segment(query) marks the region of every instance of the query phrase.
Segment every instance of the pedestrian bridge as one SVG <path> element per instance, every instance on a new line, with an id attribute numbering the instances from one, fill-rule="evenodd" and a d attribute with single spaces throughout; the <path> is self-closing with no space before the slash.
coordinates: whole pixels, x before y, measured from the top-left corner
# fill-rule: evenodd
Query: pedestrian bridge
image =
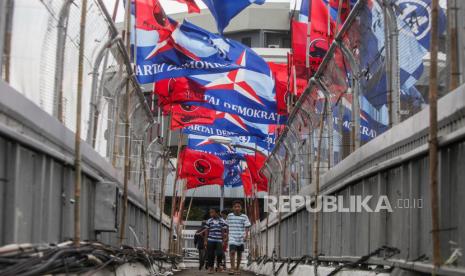
<path id="1" fill-rule="evenodd" d="M 171 134 L 161 112 L 155 112 L 151 93 L 145 93 L 135 78 L 130 57 L 120 34 L 102 0 L 91 0 L 88 9 L 89 23 L 86 44 L 80 49 L 76 38 L 79 27 L 80 6 L 73 1 L 8 1 L 0 2 L 0 51 L 2 55 L 0 92 L 0 275 L 86 274 L 91 275 L 205 275 L 190 256 L 192 245 L 181 235 L 175 240 L 176 227 L 165 200 L 166 194 L 176 195 L 176 190 L 166 191 L 168 175 L 176 170 L 170 163 L 178 136 Z M 373 211 L 380 198 L 387 200 L 392 208 L 374 212 L 362 211 L 308 212 L 305 205 L 285 212 L 267 212 L 253 224 L 241 275 L 419 275 L 423 274 L 465 275 L 465 125 L 464 24 L 455 19 L 458 37 L 441 36 L 441 49 L 447 52 L 438 62 L 440 74 L 440 98 L 437 103 L 437 168 L 430 166 L 430 106 L 424 104 L 418 109 L 406 107 L 400 98 L 400 64 L 404 49 L 390 1 L 374 1 L 359 1 L 334 41 L 316 74 L 299 100 L 294 103 L 289 119 L 263 169 L 269 181 L 269 196 L 335 196 L 346 208 L 352 198 L 372 198 L 367 204 Z M 381 11 L 377 23 L 386 35 L 379 54 L 385 67 L 381 74 L 386 78 L 385 93 L 389 92 L 388 128 L 365 130 L 359 101 L 343 102 L 355 111 L 345 126 L 340 92 L 349 98 L 364 94 L 370 88 L 363 83 L 371 74 L 360 67 L 359 58 L 369 53 L 357 44 L 362 35 L 360 22 L 374 6 Z M 449 0 L 451 11 L 463 16 L 464 2 Z M 78 83 L 84 98 L 82 112 L 76 108 Z M 419 89 L 427 90 L 430 76 L 426 74 L 418 82 Z M 431 172 L 437 172 L 437 192 L 431 193 Z M 446 48 L 456 42 L 458 56 L 452 58 Z M 77 63 L 78 50 L 84 51 L 84 63 Z M 424 61 L 426 71 L 430 69 L 431 58 L 428 54 Z M 342 59 L 348 64 L 343 73 L 337 65 Z M 85 81 L 79 83 L 74 75 L 81 70 Z M 13 21 L 10 15 L 13 8 L 21 22 Z M 309 207 L 321 206 L 317 201 L 310 201 Z M 279 210 L 288 204 L 281 202 L 276 206 Z M 439 259 L 441 266 L 432 262 Z"/>

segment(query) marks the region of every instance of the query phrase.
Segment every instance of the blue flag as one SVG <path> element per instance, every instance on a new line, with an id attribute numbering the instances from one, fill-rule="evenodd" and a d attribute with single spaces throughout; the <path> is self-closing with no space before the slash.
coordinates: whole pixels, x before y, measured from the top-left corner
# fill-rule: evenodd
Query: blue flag
<path id="1" fill-rule="evenodd" d="M 240 44 L 209 32 L 188 22 L 181 24 L 171 21 L 170 31 L 149 30 L 140 28 L 136 29 L 135 37 L 136 75 L 140 83 L 151 83 L 163 79 L 179 77 L 200 74 L 205 74 L 227 72 L 241 67 L 235 61 L 244 53 L 244 46 Z M 253 68 L 259 71 L 263 69 L 261 63 L 253 63 L 257 66 Z"/>
<path id="2" fill-rule="evenodd" d="M 229 24 L 232 18 L 233 18 L 243 10 L 253 3 L 260 5 L 266 2 L 264 0 L 202 0 L 209 9 L 216 21 L 217 25 L 218 31 L 222 34 L 224 30 Z"/>
<path id="3" fill-rule="evenodd" d="M 395 10 L 399 20 L 403 21 L 407 25 L 422 47 L 428 52 L 430 48 L 430 42 L 431 34 L 430 36 L 431 24 L 431 0 L 398 0 L 394 2 L 396 6 Z M 439 12 L 438 20 L 440 36 L 446 29 L 447 20 L 444 9 L 440 7 Z"/>
<path id="4" fill-rule="evenodd" d="M 267 136 L 268 125 L 264 124 L 251 123 L 243 119 L 239 116 L 223 112 L 217 112 L 215 120 L 213 124 L 209 125 L 193 125 L 189 126 L 184 129 L 184 133 L 189 134 L 193 134 L 209 136 L 213 135 L 226 137 L 241 136 L 258 136 L 263 138 Z"/>
<path id="5" fill-rule="evenodd" d="M 242 173 L 241 162 L 244 158 L 242 154 L 237 153 L 232 147 L 210 141 L 208 136 L 192 135 L 188 135 L 188 148 L 208 153 L 215 155 L 224 161 L 224 185 L 227 187 L 237 187 L 242 186 L 242 181 L 240 175 Z"/>

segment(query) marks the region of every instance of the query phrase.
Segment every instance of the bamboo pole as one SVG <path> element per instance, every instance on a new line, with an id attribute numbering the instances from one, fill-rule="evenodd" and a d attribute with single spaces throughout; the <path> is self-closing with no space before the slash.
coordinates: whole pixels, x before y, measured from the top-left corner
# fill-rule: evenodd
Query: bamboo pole
<path id="1" fill-rule="evenodd" d="M 197 187 L 195 187 L 192 195 L 190 201 L 188 208 L 188 210 L 186 216 L 186 221 L 188 221 L 189 217 L 189 216 L 193 202 L 194 197 L 197 189 Z"/>
<path id="2" fill-rule="evenodd" d="M 171 117 L 172 115 L 170 113 L 168 123 L 164 137 L 164 142 L 163 140 L 164 145 L 163 147 L 164 157 L 162 169 L 161 186 L 160 196 L 159 201 L 160 214 L 159 215 L 160 228 L 159 235 L 159 250 L 162 250 L 162 231 L 164 208 L 165 203 L 166 173 L 166 169 L 169 159 L 169 151 L 168 146 L 171 139 L 171 134 L 170 130 L 171 122 Z M 162 116 L 162 123 L 164 122 L 164 118 Z M 159 116 L 161 116 L 161 112 L 159 112 Z M 163 132 L 163 128 L 162 126 L 162 130 Z"/>
<path id="3" fill-rule="evenodd" d="M 142 143 L 141 150 L 142 165 L 144 184 L 144 195 L 145 199 L 146 219 L 146 247 L 148 251 L 150 247 L 150 231 L 149 222 L 150 218 L 149 209 L 149 203 L 148 205 L 149 198 L 148 193 L 149 195 L 148 187 L 148 183 L 146 171 L 145 152 L 144 143 Z"/>
<path id="4" fill-rule="evenodd" d="M 320 187 L 320 171 L 321 151 L 322 139 L 323 135 L 325 118 L 327 110 L 328 101 L 326 97 L 325 100 L 324 107 L 320 118 L 319 135 L 318 139 L 317 152 L 315 184 L 315 209 L 318 210 L 318 199 Z M 318 251 L 319 235 L 318 231 L 319 225 L 319 212 L 314 212 L 313 233 L 313 258 L 316 260 L 318 257 Z"/>
<path id="5" fill-rule="evenodd" d="M 429 96 L 430 121 L 429 136 L 429 169 L 430 185 L 432 228 L 433 252 L 433 265 L 436 270 L 441 264 L 439 228 L 439 210 L 438 187 L 438 141 L 437 132 L 438 128 L 437 119 L 437 104 L 438 82 L 438 46 L 439 42 L 438 33 L 438 11 L 439 7 L 438 0 L 433 0 L 431 6 L 431 30 L 430 71 Z"/>
<path id="6" fill-rule="evenodd" d="M 126 86 L 125 117 L 125 133 L 124 140 L 125 138 L 124 163 L 123 196 L 122 219 L 121 217 L 120 231 L 119 244 L 122 245 L 125 239 L 126 223 L 127 218 L 128 196 L 128 186 L 130 170 L 130 157 L 129 159 L 130 151 L 130 96 L 131 92 L 130 85 L 130 78 L 128 78 L 128 82 Z M 130 55 L 130 3 L 127 3 L 126 8 L 126 34 L 126 49 Z"/>
<path id="7" fill-rule="evenodd" d="M 77 94 L 76 121 L 75 144 L 75 176 L 74 207 L 74 245 L 79 247 L 81 235 L 80 231 L 81 226 L 80 219 L 80 208 L 81 186 L 81 122 L 82 100 L 83 78 L 83 63 L 84 59 L 85 37 L 87 6 L 87 0 L 83 0 L 81 9 L 80 30 L 80 41 L 79 46 L 78 67 Z"/>
<path id="8" fill-rule="evenodd" d="M 173 242 L 173 234 L 172 236 L 173 230 L 175 210 L 177 201 L 176 199 L 177 185 L 177 184 L 179 176 L 180 166 L 182 166 L 179 159 L 181 150 L 183 137 L 183 133 L 181 129 L 179 132 L 178 146 L 177 151 L 177 161 L 176 172 L 174 181 L 173 185 L 172 196 L 171 216 L 170 223 L 170 233 L 169 246 L 170 250 L 174 248 L 172 248 Z"/>
<path id="9" fill-rule="evenodd" d="M 179 213 L 179 217 L 178 224 L 176 227 L 176 232 L 178 237 L 177 241 L 177 252 L 181 252 L 182 238 L 182 232 L 183 226 L 182 228 L 183 222 L 183 215 L 185 204 L 186 189 L 186 185 L 185 181 L 181 180 L 182 189 L 181 198 L 179 204 L 179 209 L 178 207 Z"/>

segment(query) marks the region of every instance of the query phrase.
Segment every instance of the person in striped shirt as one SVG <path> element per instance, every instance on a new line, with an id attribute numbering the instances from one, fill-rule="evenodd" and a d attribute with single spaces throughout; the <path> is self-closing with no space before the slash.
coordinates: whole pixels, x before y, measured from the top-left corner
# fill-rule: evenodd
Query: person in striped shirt
<path id="1" fill-rule="evenodd" d="M 214 270 L 215 257 L 216 255 L 219 272 L 221 272 L 221 268 L 220 266 L 223 253 L 223 243 L 226 242 L 225 236 L 228 226 L 224 219 L 219 216 L 219 210 L 213 208 L 209 210 L 210 218 L 206 224 L 206 233 L 207 239 L 205 243 L 207 250 L 207 265 L 209 269 L 209 274 L 213 274 Z"/>
<path id="2" fill-rule="evenodd" d="M 251 224 L 246 214 L 242 214 L 242 206 L 241 201 L 234 201 L 232 206 L 233 212 L 229 214 L 226 220 L 228 227 L 228 236 L 231 266 L 231 270 L 229 274 L 234 275 L 232 274 L 240 275 L 240 265 L 245 242 L 248 238 L 249 228 Z M 237 252 L 237 258 L 235 257 Z"/>

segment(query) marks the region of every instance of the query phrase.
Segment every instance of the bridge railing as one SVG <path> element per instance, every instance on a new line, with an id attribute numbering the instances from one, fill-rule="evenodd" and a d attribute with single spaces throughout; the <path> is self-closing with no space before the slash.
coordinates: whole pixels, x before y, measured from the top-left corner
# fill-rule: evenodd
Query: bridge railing
<path id="1" fill-rule="evenodd" d="M 102 0 L 88 0 L 87 9 L 84 48 L 82 104 L 81 117 L 81 138 L 86 142 L 82 151 L 84 166 L 89 166 L 89 158 L 94 159 L 95 155 L 84 152 L 90 146 L 102 159 L 91 160 L 106 169 L 90 175 L 84 170 L 84 186 L 89 187 L 82 195 L 85 213 L 93 214 L 93 201 L 104 203 L 107 199 L 119 206 L 107 206 L 115 216 L 119 216 L 121 206 L 116 199 L 121 197 L 107 191 L 109 198 L 101 198 L 105 185 L 99 182 L 113 183 L 113 188 L 121 190 L 121 177 L 126 158 L 125 143 L 129 142 L 129 194 L 128 227 L 127 231 L 128 243 L 136 244 L 133 231 L 141 242 L 145 236 L 143 199 L 145 178 L 148 183 L 152 226 L 157 225 L 156 218 L 161 218 L 155 207 L 160 205 L 163 151 L 159 138 L 159 126 L 148 105 L 141 87 L 136 81 L 129 56 L 118 27 L 114 23 Z M 67 149 L 66 134 L 54 133 L 49 138 L 45 128 L 60 124 L 72 132 L 76 131 L 78 61 L 80 42 L 80 19 L 82 0 L 7 0 L 0 3 L 0 46 L 1 62 L 0 70 L 1 80 L 50 115 L 50 120 L 37 121 L 38 126 L 43 123 L 45 142 L 54 141 L 64 153 L 65 159 L 54 160 L 60 164 L 73 157 Z M 28 234 L 0 239 L 1 242 L 30 241 L 39 242 L 56 241 L 70 236 L 67 226 L 56 233 L 28 239 Z M 93 216 L 83 218 L 83 238 L 96 238 L 101 231 L 103 239 L 115 242 L 117 234 L 104 232 L 109 230 L 93 228 Z M 159 223 L 163 236 L 153 232 L 150 244 L 164 247 L 166 229 Z M 34 186 L 37 182 L 23 183 L 19 180 L 13 183 L 19 188 L 11 187 L 20 196 L 22 192 L 20 187 Z M 64 204 L 62 216 L 66 223 L 70 222 L 68 204 Z M 73 182 L 68 178 L 63 180 L 61 189 L 71 189 Z M 110 218 L 109 231 L 116 231 L 114 222 L 121 218 Z M 25 218 L 24 223 L 31 224 L 23 228 L 28 231 L 37 225 Z M 72 168 L 67 167 L 60 171 L 72 174 Z M 36 173 L 41 175 L 46 173 L 44 167 Z M 5 217 L 5 221 L 15 220 L 15 216 Z M 8 201 L 3 207 L 18 203 Z M 105 214 L 98 218 L 105 222 Z M 53 203 L 59 202 L 59 198 L 53 198 Z M 53 188 L 43 183 L 45 189 Z M 59 169 L 51 171 L 61 174 Z M 129 121 L 125 118 L 129 111 Z M 129 126 L 129 136 L 125 133 Z M 23 110 L 24 116 L 29 111 Z M 25 141 L 14 141 L 20 144 Z"/>
<path id="2" fill-rule="evenodd" d="M 317 72 L 296 104 L 272 154 L 268 158 L 264 171 L 269 180 L 269 195 L 313 195 L 318 179 L 323 194 L 341 196 L 348 205 L 351 196 L 387 196 L 391 202 L 423 200 L 424 208 L 407 208 L 389 213 L 322 213 L 319 220 L 318 253 L 328 256 L 363 256 L 386 244 L 401 249 L 400 260 L 412 260 L 424 254 L 428 259 L 431 255 L 429 200 L 425 150 L 427 141 L 427 111 L 429 75 L 429 50 L 424 39 L 428 40 L 429 20 L 428 15 L 413 14 L 407 5 L 419 5 L 428 1 L 386 1 L 364 0 L 357 3 L 346 22 L 341 28 Z M 454 95 L 451 91 L 465 82 L 464 64 L 455 64 L 453 58 L 465 45 L 465 40 L 454 40 L 453 35 L 463 36 L 463 23 L 459 23 L 455 17 L 445 17 L 453 13 L 464 14 L 465 6 L 455 1 L 442 1 L 439 54 L 439 84 L 441 121 L 443 136 L 463 131 L 462 107 L 455 106 L 453 101 L 461 101 L 462 94 Z M 288 213 L 270 213 L 268 220 L 262 221 L 262 252 L 271 257 L 273 250 L 282 258 L 314 254 L 312 238 L 316 215 L 301 209 Z M 465 246 L 460 231 L 465 226 L 458 221 L 459 213 L 451 213 L 451 208 L 461 208 L 454 203 L 452 207 L 445 202 L 456 202 L 458 194 L 443 194 L 441 209 L 444 214 L 444 229 L 455 228 L 441 239 L 443 254 L 448 257 L 454 250 L 448 241 Z M 440 160 L 457 171 L 463 161 L 461 150 L 452 154 L 445 141 Z M 456 190 L 457 174 L 450 178 L 441 180 L 441 186 L 447 191 Z M 455 143 L 452 148 L 463 146 L 463 136 Z M 441 174 L 449 175 L 446 168 L 441 168 Z M 460 26 L 452 31 L 450 25 Z M 458 262 L 463 267 L 463 257 Z M 450 121 L 456 126 L 451 129 Z M 451 68 L 455 65 L 462 69 Z"/>
<path id="3" fill-rule="evenodd" d="M 429 16 L 430 10 L 425 8 L 426 15 L 410 13 L 410 8 L 405 6 L 403 2 L 364 0 L 356 4 L 346 22 L 339 30 L 318 71 L 311 80 L 305 92 L 295 105 L 289 117 L 288 124 L 281 134 L 264 170 L 271 179 L 271 192 L 291 195 L 296 194 L 315 180 L 317 167 L 320 175 L 325 173 L 363 145 L 425 108 L 428 102 L 429 64 Z M 446 95 L 448 91 L 465 81 L 463 70 L 455 73 L 456 86 L 451 83 L 452 60 L 449 53 L 464 48 L 463 40 L 452 48 L 450 43 L 451 37 L 447 31 L 447 20 L 448 8 L 445 2 L 441 2 L 440 22 L 439 83 L 440 96 Z"/>
<path id="4" fill-rule="evenodd" d="M 130 181 L 143 191 L 141 152 L 145 151 L 147 176 L 150 181 L 150 194 L 153 199 L 159 197 L 161 171 L 157 170 L 161 152 L 153 142 L 159 134 L 158 125 L 153 116 L 139 84 L 135 80 L 130 59 L 123 43 L 120 32 L 114 24 L 102 1 L 98 0 L 89 0 L 86 21 L 83 70 L 84 74 L 83 82 L 82 123 L 81 138 L 91 145 L 99 154 L 107 159 L 115 167 L 121 169 L 124 165 L 125 154 L 124 150 L 126 125 L 129 124 L 130 160 L 131 167 Z M 2 55 L 2 64 L 0 71 L 3 80 L 41 108 L 74 132 L 76 127 L 76 104 L 80 19 L 81 1 L 59 0 L 32 1 L 28 0 L 2 1 L 0 28 L 0 51 Z M 126 102 L 129 102 L 130 121 L 126 122 Z"/>

